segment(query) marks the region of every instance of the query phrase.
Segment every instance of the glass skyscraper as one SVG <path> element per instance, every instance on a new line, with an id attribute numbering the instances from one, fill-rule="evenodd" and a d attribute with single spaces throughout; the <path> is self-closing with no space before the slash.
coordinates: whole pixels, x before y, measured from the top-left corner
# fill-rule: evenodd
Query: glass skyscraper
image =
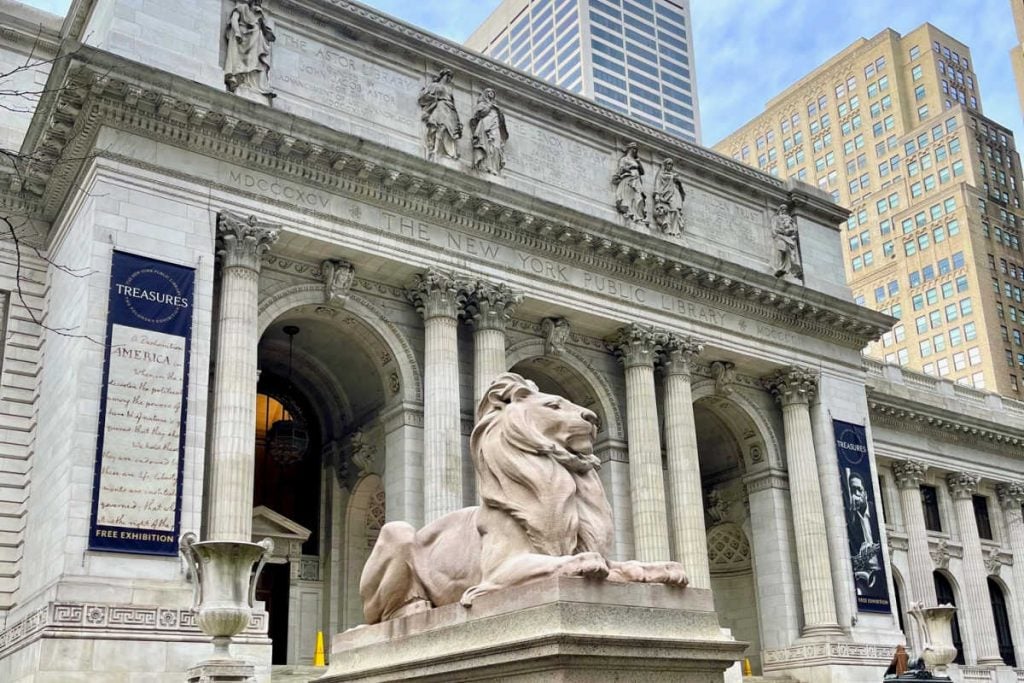
<path id="1" fill-rule="evenodd" d="M 466 42 L 467 46 L 523 71 L 692 142 L 701 141 L 688 0 L 504 0 Z"/>

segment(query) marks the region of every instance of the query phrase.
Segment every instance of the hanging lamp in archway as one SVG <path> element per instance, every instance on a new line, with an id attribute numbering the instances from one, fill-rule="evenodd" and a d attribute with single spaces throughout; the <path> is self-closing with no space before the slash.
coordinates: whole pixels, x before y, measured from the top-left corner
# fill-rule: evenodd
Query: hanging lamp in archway
<path id="1" fill-rule="evenodd" d="M 309 434 L 302 422 L 294 412 L 287 411 L 284 418 L 273 423 L 268 430 L 266 437 L 266 447 L 268 455 L 278 464 L 284 466 L 294 465 L 302 460 L 309 447 Z M 294 336 L 300 331 L 296 325 L 284 326 L 283 330 L 289 339 L 288 391 L 292 391 L 292 359 Z"/>

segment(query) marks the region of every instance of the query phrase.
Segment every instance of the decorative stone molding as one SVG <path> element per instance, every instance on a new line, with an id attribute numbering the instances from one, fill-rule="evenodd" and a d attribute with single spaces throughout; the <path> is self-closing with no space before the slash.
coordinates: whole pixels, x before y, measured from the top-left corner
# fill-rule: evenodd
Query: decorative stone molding
<path id="1" fill-rule="evenodd" d="M 962 553 L 959 547 L 952 548 L 946 539 L 939 539 L 933 543 L 929 551 L 933 562 L 937 569 L 948 569 L 950 557 L 961 557 Z"/>
<path id="2" fill-rule="evenodd" d="M 1024 457 L 1024 437 L 1007 429 L 1002 425 L 974 419 L 970 414 L 964 413 L 954 415 L 930 405 L 914 403 L 908 405 L 908 401 L 885 394 L 869 387 L 868 393 L 872 424 L 896 428 L 903 432 L 932 435 L 951 445 L 960 445 L 979 448 L 1006 455 Z M 956 384 L 955 390 L 962 388 Z"/>
<path id="3" fill-rule="evenodd" d="M 352 463 L 358 467 L 357 476 L 364 476 L 368 474 L 373 470 L 375 457 L 377 453 L 376 447 L 372 444 L 368 442 L 362 430 L 358 430 L 352 434 L 350 443 L 352 452 L 351 457 Z"/>
<path id="4" fill-rule="evenodd" d="M 355 279 L 355 270 L 353 265 L 347 261 L 340 259 L 329 259 L 323 261 L 320 266 L 321 278 L 324 284 L 324 303 L 343 306 L 348 299 L 350 290 Z"/>
<path id="5" fill-rule="evenodd" d="M 665 335 L 651 326 L 636 323 L 632 323 L 619 329 L 617 334 L 610 343 L 612 349 L 620 360 L 627 368 L 640 365 L 653 366 L 657 353 L 665 339 Z"/>
<path id="6" fill-rule="evenodd" d="M 320 558 L 317 556 L 312 556 L 302 555 L 299 565 L 298 579 L 305 581 L 320 581 Z"/>
<path id="7" fill-rule="evenodd" d="M 763 379 L 763 386 L 784 406 L 792 404 L 809 404 L 816 394 L 818 386 L 818 375 L 809 369 L 797 366 L 790 366 L 789 368 L 783 369 Z"/>
<path id="8" fill-rule="evenodd" d="M 278 238 L 280 228 L 259 221 L 254 215 L 244 218 L 233 213 L 224 211 L 217 215 L 217 255 L 220 259 L 223 268 L 245 268 L 258 273 L 260 269 L 263 257 Z"/>
<path id="9" fill-rule="evenodd" d="M 732 393 L 733 389 L 733 385 L 737 383 L 737 378 L 734 363 L 726 361 L 712 361 L 709 367 L 710 373 L 715 382 L 715 391 L 717 395 L 726 396 Z"/>
<path id="10" fill-rule="evenodd" d="M 763 667 L 765 672 L 780 671 L 790 668 L 805 668 L 830 664 L 849 664 L 865 666 L 885 666 L 890 662 L 894 651 L 894 647 L 838 642 L 819 642 L 797 645 L 790 647 L 763 651 Z"/>
<path id="11" fill-rule="evenodd" d="M 645 273 L 637 273 L 634 258 L 651 247 L 638 247 L 636 234 L 595 239 L 587 227 L 573 228 L 568 243 L 552 239 L 537 240 L 540 227 L 551 222 L 504 206 L 494 206 L 491 224 L 452 214 L 447 207 L 421 196 L 415 199 L 402 194 L 423 187 L 426 181 L 407 168 L 389 168 L 369 179 L 359 179 L 357 173 L 363 161 L 352 159 L 350 153 L 327 149 L 323 140 L 301 140 L 297 132 L 288 157 L 267 153 L 266 142 L 283 138 L 270 124 L 242 121 L 226 113 L 228 104 L 217 95 L 180 86 L 175 93 L 144 90 L 132 98 L 128 94 L 136 85 L 110 77 L 111 68 L 102 68 L 112 57 L 93 55 L 90 48 L 82 47 L 103 64 L 71 68 L 68 85 L 57 97 L 62 112 L 82 111 L 86 98 L 102 99 L 103 107 L 88 107 L 90 121 L 85 125 L 72 113 L 71 123 L 82 129 L 65 156 L 78 159 L 88 158 L 90 140 L 103 122 L 159 140 L 236 161 L 282 177 L 290 177 L 304 185 L 324 187 L 391 203 L 400 201 L 403 212 L 470 225 L 551 251 L 553 257 L 592 264 L 601 253 L 616 277 L 624 276 L 634 280 L 651 280 L 654 285 L 683 290 L 684 297 L 700 300 L 722 299 L 721 304 L 739 312 L 806 329 L 808 333 L 833 339 L 850 348 L 859 348 L 889 327 L 878 316 L 837 304 L 837 300 L 808 291 L 784 292 L 768 279 L 728 276 L 710 270 L 719 268 L 708 259 L 706 263 L 684 263 L 666 258 L 646 258 Z M 41 164 L 36 184 L 45 195 L 44 214 L 54 216 L 73 181 L 76 164 L 57 164 L 55 160 Z M 690 152 L 695 162 L 710 167 L 733 164 L 697 146 Z M 204 180 L 210 187 L 237 194 L 248 194 L 268 203 L 290 206 L 294 203 L 248 193 L 230 185 Z M 154 102 L 169 97 L 174 101 L 169 119 L 154 116 Z M 139 161 L 101 150 L 95 155 L 148 167 Z M 332 221 L 340 220 L 337 215 L 304 207 L 302 212 Z M 32 138 L 41 144 L 58 133 L 48 128 Z M 398 170 L 401 180 L 388 188 L 383 181 Z M 186 172 L 159 169 L 171 176 L 191 178 Z M 496 220 L 510 209 L 514 215 L 511 221 Z M 281 115 L 267 108 L 261 114 L 272 119 Z M 574 218 L 583 227 L 594 219 Z M 628 259 L 607 258 L 624 251 Z M 734 164 L 739 171 L 751 172 L 740 164 Z M 453 191 L 441 188 L 454 199 Z M 256 132 L 266 130 L 262 140 Z M 58 168 L 58 178 L 49 177 Z M 28 174 L 23 180 L 33 182 Z"/>
<path id="12" fill-rule="evenodd" d="M 572 329 L 569 321 L 562 317 L 552 318 L 544 318 L 541 322 L 541 331 L 544 337 L 545 343 L 545 355 L 554 356 L 561 356 L 565 351 L 565 346 L 572 335 Z"/>
<path id="13" fill-rule="evenodd" d="M 523 298 L 522 293 L 515 291 L 504 283 L 495 284 L 478 279 L 467 288 L 465 307 L 465 316 L 477 331 L 489 329 L 504 331 L 507 323 Z"/>
<path id="14" fill-rule="evenodd" d="M 1006 562 L 1002 553 L 1000 553 L 998 549 L 990 548 L 983 552 L 984 564 L 986 571 L 989 576 L 998 576 L 1002 567 Z"/>
<path id="15" fill-rule="evenodd" d="M 724 575 L 744 573 L 751 571 L 752 554 L 751 547 L 741 527 L 733 522 L 725 522 L 709 528 L 707 532 L 707 549 L 709 568 L 712 575 Z"/>
<path id="16" fill-rule="evenodd" d="M 425 273 L 416 275 L 413 282 L 407 290 L 407 297 L 426 321 L 436 317 L 444 317 L 456 319 L 466 300 L 465 285 L 450 274 L 432 268 Z"/>
<path id="17" fill-rule="evenodd" d="M 60 601 L 53 602 L 36 610 L 0 633 L 0 659 L 53 631 L 63 633 L 74 632 L 78 637 L 109 638 L 112 631 L 122 634 L 124 638 L 134 640 L 193 640 L 202 641 L 207 640 L 198 627 L 195 616 L 191 608 L 107 604 Z M 242 642 L 267 639 L 268 615 L 265 611 L 253 611 L 245 631 L 235 641 Z"/>
<path id="18" fill-rule="evenodd" d="M 1011 482 L 1009 483 L 1001 483 L 996 485 L 996 493 L 1001 506 L 1005 509 L 1013 509 L 1020 511 L 1022 506 L 1024 506 L 1024 482 Z"/>
<path id="19" fill-rule="evenodd" d="M 771 489 L 789 490 L 789 481 L 788 474 L 782 470 L 770 469 L 766 469 L 747 476 L 743 480 L 744 486 L 748 497 L 755 493 Z"/>
<path id="20" fill-rule="evenodd" d="M 691 376 L 693 361 L 703 350 L 703 342 L 689 336 L 669 332 L 661 343 L 662 355 L 662 365 L 666 375 L 683 375 L 688 378 Z"/>
<path id="21" fill-rule="evenodd" d="M 712 525 L 723 523 L 726 519 L 730 503 L 723 495 L 720 488 L 716 487 L 711 489 L 707 496 L 707 504 L 705 510 L 709 519 L 711 520 Z"/>
<path id="22" fill-rule="evenodd" d="M 923 463 L 913 460 L 894 461 L 891 466 L 894 478 L 899 489 L 918 488 L 923 481 L 927 468 Z"/>
<path id="23" fill-rule="evenodd" d="M 969 499 L 976 493 L 980 482 L 980 476 L 969 473 L 961 472 L 952 472 L 947 475 L 946 480 L 948 488 L 953 499 Z"/>

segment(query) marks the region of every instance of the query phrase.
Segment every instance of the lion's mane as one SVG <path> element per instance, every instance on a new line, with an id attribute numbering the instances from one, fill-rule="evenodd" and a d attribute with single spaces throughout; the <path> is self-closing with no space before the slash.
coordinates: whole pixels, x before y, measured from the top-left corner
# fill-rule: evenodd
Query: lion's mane
<path id="1" fill-rule="evenodd" d="M 601 464 L 595 455 L 572 453 L 567 447 L 544 436 L 535 426 L 528 399 L 540 393 L 535 384 L 514 373 L 505 373 L 496 380 L 482 399 L 477 411 L 477 423 L 471 438 L 471 450 L 477 477 L 477 487 L 483 505 L 503 511 L 517 521 L 538 553 L 556 556 L 592 551 L 607 555 L 611 546 L 613 530 L 610 507 L 597 472 Z"/>

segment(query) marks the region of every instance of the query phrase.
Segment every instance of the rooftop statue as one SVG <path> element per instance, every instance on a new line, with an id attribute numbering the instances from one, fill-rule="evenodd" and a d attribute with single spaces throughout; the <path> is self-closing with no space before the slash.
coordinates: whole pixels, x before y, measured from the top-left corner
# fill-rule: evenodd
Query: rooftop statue
<path id="1" fill-rule="evenodd" d="M 504 373 L 493 382 L 479 404 L 470 446 L 482 505 L 452 512 L 418 530 L 403 521 L 384 525 L 363 572 L 359 586 L 368 625 L 453 603 L 470 607 L 477 596 L 543 578 L 561 575 L 620 582 L 649 582 L 685 586 L 688 581 L 679 562 L 617 562 L 608 559 L 613 533 L 611 510 L 598 474 L 599 460 L 592 450 L 598 422 L 595 414 L 559 396 L 542 393 L 534 383 L 514 373 Z"/>

